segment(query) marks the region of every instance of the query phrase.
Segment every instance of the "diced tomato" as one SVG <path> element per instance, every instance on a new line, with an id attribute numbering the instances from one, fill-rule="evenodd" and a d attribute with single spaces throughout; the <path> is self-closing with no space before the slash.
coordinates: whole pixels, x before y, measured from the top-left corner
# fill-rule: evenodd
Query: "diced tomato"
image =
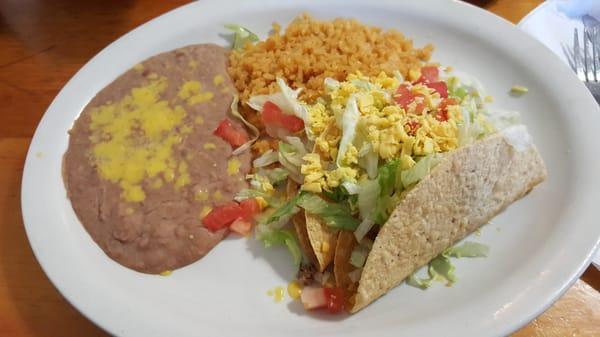
<path id="1" fill-rule="evenodd" d="M 447 98 L 448 96 L 448 89 L 446 83 L 442 81 L 438 81 L 440 82 L 432 82 L 426 83 L 426 86 L 434 90 L 439 93 L 442 98 Z"/>
<path id="2" fill-rule="evenodd" d="M 399 105 L 406 109 L 407 106 L 414 101 L 415 97 L 411 92 L 407 85 L 400 85 L 397 90 L 394 96 L 394 99 L 398 105 Z"/>
<path id="3" fill-rule="evenodd" d="M 302 290 L 301 299 L 303 305 L 306 310 L 323 309 L 327 309 L 329 313 L 334 314 L 338 313 L 344 310 L 345 304 L 345 291 L 341 288 L 325 288 L 307 287 Z"/>
<path id="4" fill-rule="evenodd" d="M 442 100 L 439 107 L 440 111 L 436 114 L 435 118 L 439 121 L 447 121 L 449 117 L 447 107 L 450 105 L 455 105 L 459 103 L 454 99 L 452 98 L 449 98 Z"/>
<path id="5" fill-rule="evenodd" d="M 262 119 L 263 123 L 268 124 L 273 124 L 278 122 L 281 117 L 283 113 L 279 107 L 277 105 L 270 101 L 266 101 L 263 106 L 262 117 Z"/>
<path id="6" fill-rule="evenodd" d="M 214 132 L 215 135 L 220 137 L 229 143 L 234 147 L 238 147 L 242 145 L 248 141 L 248 136 L 245 130 L 239 127 L 233 125 L 231 121 L 227 117 L 220 122 L 220 124 Z"/>
<path id="7" fill-rule="evenodd" d="M 232 231 L 239 234 L 243 236 L 245 236 L 249 235 L 252 228 L 252 223 L 249 221 L 247 221 L 242 218 L 237 218 L 239 219 L 234 220 L 229 227 Z"/>
<path id="8" fill-rule="evenodd" d="M 327 303 L 327 309 L 329 313 L 334 314 L 338 313 L 344 310 L 345 302 L 345 291 L 341 288 L 324 288 L 324 292 Z"/>
<path id="9" fill-rule="evenodd" d="M 452 98 L 448 98 L 443 100 L 442 101 L 440 104 L 440 109 L 447 109 L 447 106 L 451 105 L 455 105 L 459 103 L 458 102 L 456 99 Z"/>
<path id="10" fill-rule="evenodd" d="M 217 207 L 202 219 L 202 221 L 205 227 L 212 231 L 216 231 L 220 229 L 224 228 L 228 226 L 237 219 L 242 217 L 242 209 L 239 204 L 233 202 Z"/>
<path id="11" fill-rule="evenodd" d="M 251 221 L 256 214 L 260 212 L 260 206 L 257 200 L 253 198 L 249 199 L 247 199 L 240 202 L 240 207 L 242 211 L 242 219 L 247 221 Z"/>
<path id="12" fill-rule="evenodd" d="M 409 128 L 410 129 L 406 132 L 411 136 L 414 136 L 416 133 L 419 127 L 421 126 L 419 122 L 412 120 L 414 121 L 410 121 L 406 124 Z"/>
<path id="13" fill-rule="evenodd" d="M 421 69 L 421 73 L 423 80 L 423 82 L 437 82 L 439 78 L 439 72 L 438 67 L 432 66 L 428 66 L 426 67 L 422 67 Z"/>
<path id="14" fill-rule="evenodd" d="M 425 103 L 421 102 L 419 104 L 418 102 L 416 106 L 415 107 L 415 114 L 420 115 L 421 115 L 423 111 L 425 108 Z"/>
<path id="15" fill-rule="evenodd" d="M 267 101 L 263 106 L 262 116 L 262 120 L 265 125 L 273 125 L 278 126 L 284 128 L 289 131 L 294 132 L 300 131 L 304 129 L 304 124 L 303 120 L 293 115 L 283 113 L 283 111 L 277 105 L 270 101 Z"/>
<path id="16" fill-rule="evenodd" d="M 439 111 L 435 116 L 435 120 L 436 119 L 439 121 L 444 122 L 442 121 L 447 121 L 449 117 L 448 116 L 448 111 L 444 109 L 444 110 Z"/>
<path id="17" fill-rule="evenodd" d="M 327 298 L 325 294 L 324 288 L 310 287 L 306 287 L 302 290 L 301 297 L 301 301 L 303 305 L 306 310 L 311 310 L 315 309 L 324 308 L 328 306 L 328 302 Z"/>

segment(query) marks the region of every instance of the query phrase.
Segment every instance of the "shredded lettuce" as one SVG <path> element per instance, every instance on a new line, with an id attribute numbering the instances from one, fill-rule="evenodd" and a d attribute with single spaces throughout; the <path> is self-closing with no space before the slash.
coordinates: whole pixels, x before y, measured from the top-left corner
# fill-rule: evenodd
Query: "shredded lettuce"
<path id="1" fill-rule="evenodd" d="M 358 155 L 358 165 L 366 171 L 369 177 L 369 178 L 373 179 L 377 176 L 379 160 L 379 156 L 378 153 L 374 151 L 372 146 L 368 139 L 368 131 L 365 124 L 360 121 L 359 122 L 356 127 L 356 131 L 355 142 L 360 145 Z"/>
<path id="2" fill-rule="evenodd" d="M 442 254 L 438 256 L 431 261 L 429 265 L 428 271 L 430 276 L 435 280 L 442 281 L 446 281 L 449 286 L 455 282 L 456 282 L 455 270 L 455 266 L 451 263 L 450 259 Z"/>
<path id="3" fill-rule="evenodd" d="M 284 101 L 286 102 L 285 106 L 289 110 L 284 110 L 283 107 L 279 107 L 283 110 L 287 112 L 290 112 L 297 117 L 303 120 L 306 128 L 308 129 L 309 123 L 309 115 L 307 110 L 305 106 L 298 101 L 298 96 L 301 91 L 301 89 L 294 90 L 289 87 L 282 78 L 277 77 L 276 81 L 283 95 Z"/>
<path id="4" fill-rule="evenodd" d="M 349 230 L 354 231 L 359 224 L 359 220 L 353 217 L 349 209 L 342 204 L 336 203 L 329 203 L 313 193 L 303 193 L 297 200 L 297 204 L 307 212 L 319 216 L 330 228 Z"/>
<path id="5" fill-rule="evenodd" d="M 299 266 L 302 260 L 302 252 L 300 248 L 297 240 L 295 236 L 289 231 L 281 229 L 274 229 L 264 225 L 260 225 L 257 228 L 257 238 L 262 241 L 265 247 L 267 248 L 280 245 L 285 245 L 288 249 L 293 258 L 294 264 L 297 266 Z"/>
<path id="6" fill-rule="evenodd" d="M 302 156 L 307 153 L 305 145 L 299 137 L 292 136 L 288 136 L 284 139 L 292 146 L 293 146 L 296 152 L 302 154 Z"/>
<path id="7" fill-rule="evenodd" d="M 304 123 L 307 136 L 312 140 L 312 135 L 310 132 L 310 120 L 307 108 L 298 98 L 299 95 L 302 90 L 301 88 L 294 90 L 287 85 L 284 80 L 278 77 L 276 81 L 279 87 L 280 91 L 276 93 L 268 95 L 259 95 L 250 97 L 248 104 L 251 108 L 257 111 L 262 111 L 265 103 L 269 101 L 278 106 L 284 113 L 296 116 L 301 119 Z"/>
<path id="8" fill-rule="evenodd" d="M 336 163 L 338 167 L 342 166 L 342 161 L 349 147 L 352 143 L 355 137 L 357 124 L 360 117 L 360 113 L 357 105 L 356 98 L 353 94 L 348 100 L 347 104 L 342 116 L 342 124 L 341 122 L 342 136 L 340 142 Z"/>
<path id="9" fill-rule="evenodd" d="M 269 194 L 265 192 L 254 189 L 242 189 L 234 198 L 234 200 L 239 202 L 248 199 L 259 197 L 261 197 L 267 200 L 270 198 L 270 194 Z"/>
<path id="10" fill-rule="evenodd" d="M 307 153 L 302 147 L 302 149 L 293 146 L 284 142 L 279 142 L 278 158 L 281 165 L 289 171 L 289 177 L 299 184 L 303 184 L 303 177 L 301 174 L 300 168 L 303 162 L 302 158 Z"/>
<path id="11" fill-rule="evenodd" d="M 379 195 L 375 207 L 374 216 L 373 218 L 376 224 L 382 225 L 386 222 L 390 215 L 390 209 L 392 208 L 390 204 L 392 200 L 392 195 L 395 191 L 396 179 L 400 162 L 396 159 L 388 162 L 379 168 L 379 172 L 377 177 L 377 181 L 379 186 Z"/>
<path id="12" fill-rule="evenodd" d="M 358 194 L 352 194 L 348 196 L 347 202 L 350 209 L 351 214 L 354 216 L 358 216 L 359 211 L 358 206 Z"/>
<path id="13" fill-rule="evenodd" d="M 356 87 L 363 90 L 368 91 L 374 88 L 374 85 L 372 84 L 368 81 L 359 79 L 356 79 L 351 81 L 351 83 Z"/>
<path id="14" fill-rule="evenodd" d="M 261 95 L 251 96 L 248 101 L 248 106 L 257 111 L 262 112 L 264 104 L 268 101 L 272 102 L 279 107 L 283 112 L 285 108 L 289 109 L 286 102 L 284 95 L 280 92 L 268 95 Z"/>
<path id="15" fill-rule="evenodd" d="M 272 185 L 276 185 L 285 181 L 286 181 L 289 174 L 289 172 L 286 168 L 276 167 L 278 168 L 268 169 L 261 169 L 257 172 L 264 176 L 266 176 Z"/>
<path id="16" fill-rule="evenodd" d="M 247 142 L 235 149 L 232 153 L 234 155 L 240 154 L 250 148 L 250 146 L 258 139 L 260 131 L 254 125 L 249 122 L 240 114 L 238 110 L 238 105 L 239 99 L 236 93 L 233 98 L 233 100 L 230 107 L 232 115 L 238 119 L 252 131 L 252 138 Z"/>
<path id="17" fill-rule="evenodd" d="M 254 189 L 268 193 L 272 192 L 273 191 L 273 187 L 268 178 L 267 177 L 257 173 L 253 174 L 247 174 L 245 179 L 249 180 L 250 186 Z"/>
<path id="18" fill-rule="evenodd" d="M 380 195 L 391 195 L 394 191 L 396 180 L 396 175 L 398 171 L 399 165 L 400 164 L 399 160 L 395 159 L 388 162 L 379 169 L 378 179 L 378 183 L 380 188 Z"/>
<path id="19" fill-rule="evenodd" d="M 471 116 L 477 113 L 477 107 L 474 101 L 468 97 L 465 97 L 461 103 L 461 121 L 457 124 L 458 130 L 459 145 L 462 146 L 466 145 L 472 142 L 473 138 L 471 125 L 473 124 Z"/>
<path id="20" fill-rule="evenodd" d="M 297 240 L 296 239 L 293 235 L 290 235 L 290 237 L 285 239 L 285 244 L 288 249 L 293 257 L 294 263 L 297 266 L 299 266 L 302 260 L 302 252 Z"/>
<path id="21" fill-rule="evenodd" d="M 357 195 L 360 191 L 360 186 L 356 183 L 349 181 L 345 181 L 340 185 L 346 190 L 349 195 Z"/>
<path id="22" fill-rule="evenodd" d="M 373 219 L 372 220 L 370 216 L 368 217 L 363 219 L 357 228 L 354 232 L 354 235 L 357 241 L 361 241 L 374 225 L 375 223 Z"/>
<path id="23" fill-rule="evenodd" d="M 351 253 L 350 260 L 350 264 L 357 268 L 362 268 L 366 260 L 370 250 L 367 248 L 361 245 L 357 245 L 353 250 Z"/>
<path id="24" fill-rule="evenodd" d="M 450 96 L 458 98 L 461 101 L 465 98 L 468 93 L 468 91 L 463 87 L 458 87 L 456 88 L 450 92 Z"/>
<path id="25" fill-rule="evenodd" d="M 468 89 L 460 84 L 460 82 L 457 77 L 450 77 L 447 82 L 448 86 L 448 92 L 450 97 L 458 98 L 460 102 L 466 97 L 469 93 Z"/>
<path id="26" fill-rule="evenodd" d="M 485 88 L 481 82 L 475 77 L 467 73 L 460 71 L 454 70 L 451 75 L 444 72 L 440 72 L 440 78 L 448 83 L 450 87 L 454 88 L 461 87 L 467 91 L 469 95 L 479 97 L 486 97 L 486 92 Z"/>
<path id="27" fill-rule="evenodd" d="M 441 78 L 446 80 L 448 84 L 449 96 L 454 97 L 459 99 L 461 108 L 462 120 L 457 123 L 459 134 L 459 145 L 462 146 L 466 145 L 485 136 L 490 133 L 495 131 L 487 121 L 488 113 L 485 106 L 486 100 L 486 96 L 485 89 L 478 79 L 463 72 L 455 71 L 450 75 L 445 73 L 441 74 Z"/>
<path id="28" fill-rule="evenodd" d="M 463 257 L 487 257 L 489 252 L 489 247 L 486 245 L 474 242 L 466 241 L 461 245 L 448 248 L 443 253 L 439 255 L 430 262 L 427 270 L 428 274 L 428 278 L 420 278 L 413 274 L 406 279 L 407 284 L 424 290 L 430 287 L 433 281 L 437 281 L 446 282 L 448 286 L 456 282 L 455 267 L 451 262 L 450 257 L 460 258 Z"/>
<path id="29" fill-rule="evenodd" d="M 352 282 L 353 283 L 357 283 L 360 279 L 363 270 L 362 268 L 358 268 L 348 273 L 348 276 Z"/>
<path id="30" fill-rule="evenodd" d="M 427 156 L 420 159 L 414 166 L 407 170 L 401 171 L 401 177 L 402 185 L 406 188 L 415 184 L 429 174 L 431 170 L 439 161 L 435 154 L 431 154 Z"/>
<path id="31" fill-rule="evenodd" d="M 234 36 L 232 47 L 234 50 L 242 48 L 248 43 L 251 43 L 259 41 L 259 37 L 255 34 L 249 30 L 239 25 L 235 24 L 224 24 L 225 28 L 233 32 Z"/>
<path id="32" fill-rule="evenodd" d="M 272 164 L 276 162 L 278 162 L 278 154 L 271 149 L 270 149 L 265 152 L 265 153 L 253 160 L 253 167 L 258 168 L 267 166 Z"/>
<path id="33" fill-rule="evenodd" d="M 369 178 L 374 179 L 377 175 L 379 161 L 379 157 L 377 153 L 371 150 L 363 157 L 359 158 L 359 166 L 363 167 L 366 171 Z"/>
<path id="34" fill-rule="evenodd" d="M 299 194 L 289 200 L 284 204 L 273 212 L 266 221 L 266 224 L 270 224 L 272 223 L 279 222 L 283 219 L 288 219 L 300 210 L 297 206 L 298 201 L 302 198 L 303 194 Z"/>
<path id="35" fill-rule="evenodd" d="M 418 288 L 424 290 L 428 289 L 432 285 L 434 281 L 446 282 L 448 285 L 452 285 L 456 280 L 454 265 L 450 262 L 449 258 L 441 254 L 440 254 L 429 263 L 427 271 L 429 277 L 421 278 L 414 273 L 407 278 L 406 282 L 407 284 Z"/>
<path id="36" fill-rule="evenodd" d="M 329 199 L 336 202 L 342 202 L 348 200 L 348 199 L 350 195 L 346 189 L 342 186 L 338 186 L 337 188 L 332 188 L 331 191 L 323 190 L 323 195 L 327 197 Z"/>
<path id="37" fill-rule="evenodd" d="M 372 218 L 373 211 L 375 208 L 380 192 L 380 186 L 378 180 L 373 180 L 367 179 L 361 183 L 360 193 L 358 195 L 358 206 L 360 215 L 363 220 L 368 218 Z"/>
<path id="38" fill-rule="evenodd" d="M 447 249 L 443 254 L 450 257 L 462 258 L 463 257 L 487 257 L 489 253 L 489 248 L 487 245 L 475 242 L 469 241 L 465 241 L 462 245 L 458 246 L 454 246 Z"/>
<path id="39" fill-rule="evenodd" d="M 412 274 L 407 278 L 406 282 L 408 285 L 424 290 L 428 289 L 431 285 L 433 280 L 432 278 L 420 278 L 415 275 L 416 274 Z"/>
<path id="40" fill-rule="evenodd" d="M 324 79 L 324 85 L 326 93 L 329 93 L 339 88 L 340 84 L 340 82 L 332 78 L 328 77 Z"/>
<path id="41" fill-rule="evenodd" d="M 405 81 L 404 77 L 398 70 L 394 70 L 393 73 L 394 77 L 401 83 L 404 83 Z"/>
<path id="42" fill-rule="evenodd" d="M 380 167 L 377 176 L 377 180 L 368 180 L 362 183 L 358 199 L 358 203 L 359 209 L 363 223 L 360 227 L 361 231 L 354 234 L 358 237 L 362 237 L 367 233 L 363 231 L 370 229 L 370 222 L 364 219 L 372 219 L 375 224 L 382 225 L 387 221 L 391 213 L 402 197 L 402 192 L 404 188 L 412 186 L 430 173 L 430 171 L 439 161 L 436 156 L 433 154 L 422 158 L 410 169 L 402 171 L 400 169 L 400 160 L 396 159 L 389 161 Z"/>

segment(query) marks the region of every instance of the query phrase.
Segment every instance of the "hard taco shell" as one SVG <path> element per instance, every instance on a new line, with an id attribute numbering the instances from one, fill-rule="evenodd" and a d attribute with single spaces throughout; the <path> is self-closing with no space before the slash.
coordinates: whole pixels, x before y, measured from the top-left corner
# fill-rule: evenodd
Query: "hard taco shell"
<path id="1" fill-rule="evenodd" d="M 302 208 L 299 212 L 292 217 L 292 222 L 294 226 L 298 239 L 300 246 L 308 260 L 317 266 L 318 262 L 310 242 L 306 226 L 304 210 Z M 292 180 L 288 179 L 286 190 L 287 198 L 289 199 L 295 196 L 298 192 L 298 184 Z"/>
<path id="2" fill-rule="evenodd" d="M 317 262 L 316 264 L 320 272 L 323 272 L 333 260 L 335 254 L 338 231 L 330 228 L 317 216 L 311 214 L 301 210 L 300 214 L 304 214 L 305 216 L 304 222 L 306 227 L 306 231 L 315 257 Z M 320 137 L 326 137 L 336 132 L 335 122 L 333 120 L 323 132 Z M 313 148 L 313 152 L 320 154 L 322 158 L 327 156 L 321 152 L 316 145 Z"/>
<path id="3" fill-rule="evenodd" d="M 349 231 L 340 231 L 337 241 L 335 252 L 333 268 L 336 286 L 345 290 L 349 290 L 353 283 L 348 274 L 356 268 L 349 263 L 352 252 L 358 243 L 357 242 L 353 232 Z"/>
<path id="4" fill-rule="evenodd" d="M 430 175 L 422 179 L 412 190 L 408 191 L 378 234 L 363 269 L 356 293 L 351 299 L 349 311 L 353 313 L 363 308 L 400 283 L 416 270 L 487 222 L 513 202 L 527 194 L 533 187 L 543 181 L 547 174 L 542 158 L 533 145 L 528 149 L 520 152 L 516 150 L 498 133 L 487 138 L 446 154 Z M 333 269 L 342 270 L 345 266 L 341 263 Z M 343 276 L 336 274 L 336 278 L 343 282 Z M 339 252 L 346 256 L 349 252 Z M 350 264 L 346 258 L 345 263 Z"/>

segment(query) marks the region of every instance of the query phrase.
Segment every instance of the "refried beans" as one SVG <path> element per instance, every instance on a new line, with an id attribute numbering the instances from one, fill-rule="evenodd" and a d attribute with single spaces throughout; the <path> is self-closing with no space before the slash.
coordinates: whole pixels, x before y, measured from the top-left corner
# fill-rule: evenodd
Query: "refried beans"
<path id="1" fill-rule="evenodd" d="M 212 208 L 231 201 L 237 192 L 247 186 L 244 178 L 250 167 L 249 151 L 233 157 L 231 145 L 213 134 L 220 121 L 227 117 L 235 90 L 227 73 L 227 49 L 211 44 L 189 46 L 154 56 L 130 69 L 98 93 L 85 108 L 71 129 L 68 149 L 63 159 L 63 175 L 67 192 L 77 217 L 97 244 L 115 261 L 129 268 L 146 273 L 161 273 L 187 265 L 203 257 L 227 235 L 227 228 L 212 232 L 204 227 L 201 220 Z"/>

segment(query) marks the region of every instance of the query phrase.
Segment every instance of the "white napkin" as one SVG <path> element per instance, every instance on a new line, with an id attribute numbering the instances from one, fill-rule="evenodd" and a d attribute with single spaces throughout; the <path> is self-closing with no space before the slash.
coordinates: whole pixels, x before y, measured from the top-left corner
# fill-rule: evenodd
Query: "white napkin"
<path id="1" fill-rule="evenodd" d="M 600 1 L 596 0 L 554 0 L 557 4 L 557 8 L 559 11 L 572 18 L 579 18 L 585 16 L 586 14 L 600 21 Z"/>

